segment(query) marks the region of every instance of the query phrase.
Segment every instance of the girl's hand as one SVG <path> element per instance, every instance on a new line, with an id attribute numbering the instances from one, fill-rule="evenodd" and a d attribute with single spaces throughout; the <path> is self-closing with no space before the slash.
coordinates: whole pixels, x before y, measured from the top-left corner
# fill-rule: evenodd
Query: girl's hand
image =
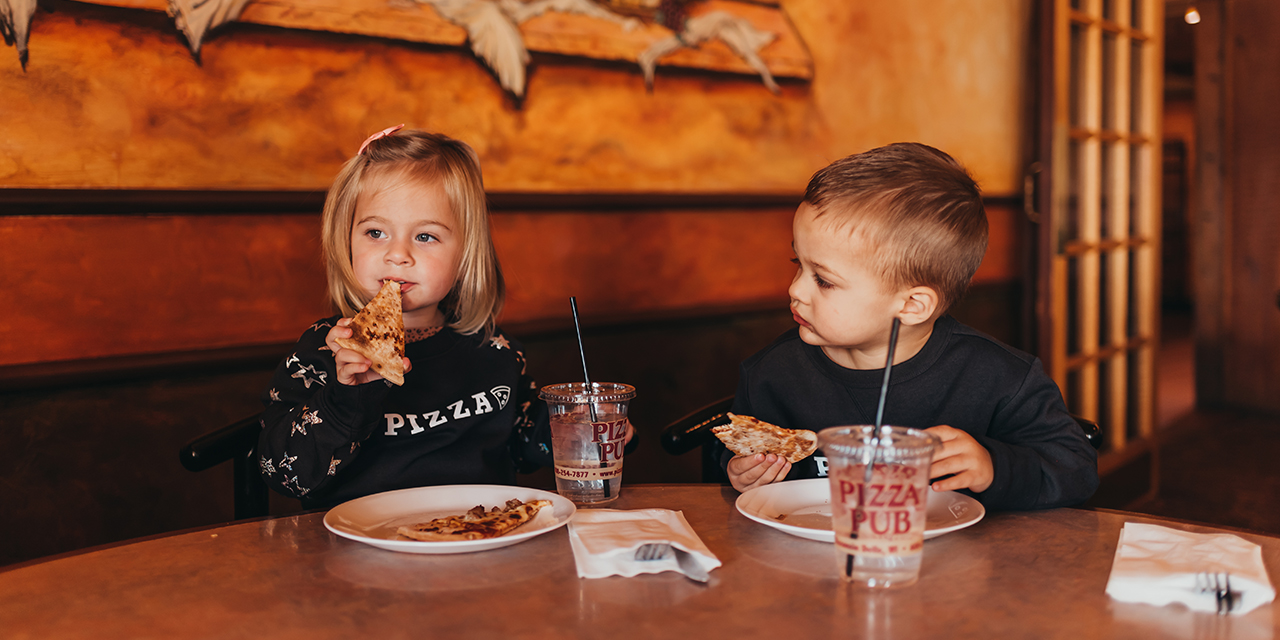
<path id="1" fill-rule="evenodd" d="M 357 385 L 384 378 L 371 368 L 371 361 L 359 352 L 339 346 L 335 340 L 339 338 L 350 338 L 354 332 L 349 327 L 352 318 L 344 318 L 339 320 L 326 336 L 326 344 L 333 353 L 335 359 L 338 383 L 345 385 Z M 403 358 L 406 374 L 411 368 L 410 359 Z"/>

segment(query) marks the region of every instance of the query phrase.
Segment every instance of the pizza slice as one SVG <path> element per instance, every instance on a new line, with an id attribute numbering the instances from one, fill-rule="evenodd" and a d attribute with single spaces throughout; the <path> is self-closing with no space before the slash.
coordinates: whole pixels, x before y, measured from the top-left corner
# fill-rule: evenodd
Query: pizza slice
<path id="1" fill-rule="evenodd" d="M 397 532 L 400 536 L 421 541 L 446 541 L 477 540 L 497 537 L 508 534 L 532 520 L 542 508 L 552 506 L 549 500 L 536 500 L 525 502 L 515 499 L 507 502 L 505 507 L 495 507 L 490 511 L 486 511 L 483 505 L 476 506 L 465 514 L 447 516 L 425 522 L 397 527 Z"/>
<path id="2" fill-rule="evenodd" d="M 404 366 L 403 362 L 405 338 L 402 313 L 400 283 L 388 279 L 377 294 L 353 319 L 349 326 L 353 331 L 351 338 L 339 338 L 334 341 L 341 347 L 351 349 L 363 355 L 372 362 L 372 369 L 393 384 L 404 385 Z"/>
<path id="3" fill-rule="evenodd" d="M 724 443 L 726 447 L 736 455 L 747 456 L 759 453 L 767 454 L 771 453 L 785 458 L 793 464 L 813 454 L 817 448 L 817 435 L 813 431 L 785 429 L 749 416 L 740 416 L 728 412 L 731 424 L 712 427 L 711 432 Z"/>

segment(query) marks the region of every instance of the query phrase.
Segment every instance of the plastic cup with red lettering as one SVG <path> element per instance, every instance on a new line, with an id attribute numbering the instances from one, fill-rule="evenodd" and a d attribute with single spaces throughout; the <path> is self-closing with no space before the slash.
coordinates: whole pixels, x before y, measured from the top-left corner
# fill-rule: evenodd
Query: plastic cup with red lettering
<path id="1" fill-rule="evenodd" d="M 601 505 L 617 499 L 620 493 L 628 406 L 635 393 L 633 386 L 617 383 L 592 383 L 589 389 L 585 383 L 565 383 L 543 387 L 539 395 L 548 404 L 552 437 L 552 449 L 557 492 L 577 505 Z"/>
<path id="2" fill-rule="evenodd" d="M 929 489 L 929 470 L 934 450 L 942 444 L 935 436 L 920 430 L 901 427 L 846 426 L 824 429 L 818 433 L 819 446 L 828 458 L 835 545 L 839 573 L 845 580 L 875 588 L 901 587 L 916 583 L 920 570 L 926 521 L 926 506 Z M 867 483 L 865 472 L 873 456 L 871 480 Z"/>

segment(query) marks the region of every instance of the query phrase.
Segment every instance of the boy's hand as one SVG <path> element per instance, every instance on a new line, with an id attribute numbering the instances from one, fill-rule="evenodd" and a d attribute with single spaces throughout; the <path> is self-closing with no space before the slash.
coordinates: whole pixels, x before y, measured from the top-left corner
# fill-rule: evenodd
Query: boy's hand
<path id="1" fill-rule="evenodd" d="M 931 483 L 933 491 L 948 491 L 966 488 L 978 493 L 985 491 L 991 484 L 994 478 L 993 464 L 989 452 L 967 432 L 944 425 L 925 429 L 942 440 L 942 446 L 934 453 L 930 470 L 931 479 L 951 475 L 951 477 Z"/>
<path id="2" fill-rule="evenodd" d="M 351 349 L 343 348 L 336 343 L 337 338 L 350 338 L 355 332 L 348 327 L 352 319 L 347 317 L 339 320 L 326 336 L 326 345 L 334 353 L 338 383 L 345 385 L 357 385 L 384 378 L 371 368 L 372 362 L 363 355 Z M 410 359 L 403 358 L 406 374 L 411 368 Z"/>
<path id="3" fill-rule="evenodd" d="M 792 464 L 783 457 L 772 454 L 755 454 L 750 456 L 736 456 L 730 460 L 727 466 L 727 472 L 732 486 L 741 493 L 753 488 L 773 483 L 784 479 L 791 469 Z"/>

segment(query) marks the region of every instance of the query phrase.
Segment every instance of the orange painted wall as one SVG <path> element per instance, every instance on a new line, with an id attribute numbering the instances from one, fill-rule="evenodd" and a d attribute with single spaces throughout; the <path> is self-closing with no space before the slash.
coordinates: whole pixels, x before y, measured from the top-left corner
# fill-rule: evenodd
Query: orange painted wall
<path id="1" fill-rule="evenodd" d="M 232 24 L 207 40 L 198 66 L 169 19 L 160 14 L 61 1 L 43 2 L 32 26 L 30 63 L 24 73 L 10 47 L 0 50 L 0 294 L 14 302 L 0 319 L 0 366 L 290 341 L 326 310 L 313 215 L 11 216 L 3 189 L 323 190 L 343 160 L 370 131 L 398 122 L 447 132 L 476 147 L 491 191 L 536 193 L 795 194 L 797 199 L 812 172 L 838 157 L 892 141 L 919 140 L 947 150 L 972 169 L 988 196 L 1015 196 L 1020 188 L 1027 11 L 1020 0 L 907 0 L 893 3 L 786 0 L 784 8 L 814 57 L 813 82 L 784 82 L 781 96 L 768 93 L 755 77 L 659 69 L 656 88 L 648 93 L 637 70 L 628 65 L 541 56 L 534 59 L 526 98 L 519 109 L 468 51 L 351 36 Z M 493 228 L 511 288 L 505 323 L 566 317 L 568 295 L 577 295 L 585 314 L 609 316 L 783 301 L 790 277 L 790 209 L 691 209 L 684 210 L 500 212 Z M 1017 211 L 991 206 L 992 244 L 977 280 L 991 282 L 1017 278 Z"/>
<path id="2" fill-rule="evenodd" d="M 990 195 L 1011 195 L 1020 189 L 1025 54 L 1029 15 L 1022 0 L 903 0 L 891 3 L 790 0 L 782 5 L 813 56 L 814 81 L 784 83 L 781 96 L 771 95 L 754 76 L 661 69 L 651 93 L 635 66 L 563 57 L 534 59 L 525 101 L 519 109 L 469 51 L 353 36 L 236 24 L 212 34 L 197 65 L 170 19 L 156 12 L 51 1 L 32 23 L 29 66 L 23 72 L 12 49 L 0 49 L 0 187 L 324 189 L 340 164 L 368 133 L 399 122 L 449 133 L 473 144 L 481 155 L 489 187 L 497 191 L 576 192 L 797 192 L 816 169 L 843 155 L 893 141 L 916 140 L 946 149 L 972 168 Z"/>

